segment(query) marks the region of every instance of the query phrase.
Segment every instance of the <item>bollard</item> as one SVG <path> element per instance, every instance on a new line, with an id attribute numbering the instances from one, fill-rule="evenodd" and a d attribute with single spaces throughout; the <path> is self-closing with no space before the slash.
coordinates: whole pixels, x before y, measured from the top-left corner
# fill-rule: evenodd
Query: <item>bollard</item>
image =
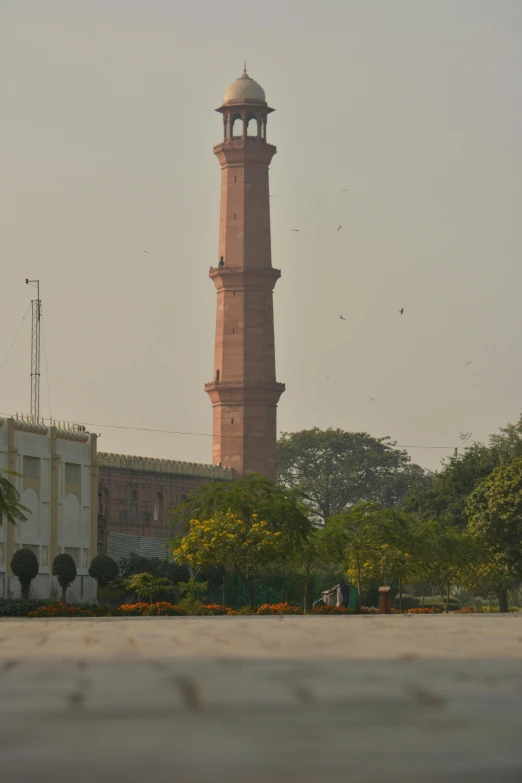
<path id="1" fill-rule="evenodd" d="M 391 597 L 391 588 L 388 586 L 381 586 L 378 591 L 379 593 L 379 614 L 391 614 L 391 606 L 392 602 Z"/>

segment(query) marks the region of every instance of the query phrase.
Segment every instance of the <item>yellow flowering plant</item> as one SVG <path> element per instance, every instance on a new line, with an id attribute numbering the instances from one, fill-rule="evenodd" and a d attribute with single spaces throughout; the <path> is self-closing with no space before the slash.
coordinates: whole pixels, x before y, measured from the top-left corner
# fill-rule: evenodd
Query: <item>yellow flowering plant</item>
<path id="1" fill-rule="evenodd" d="M 188 534 L 175 544 L 173 554 L 175 562 L 189 566 L 193 571 L 215 567 L 222 568 L 224 575 L 224 602 L 226 606 L 226 578 L 228 574 L 237 573 L 248 589 L 250 605 L 253 606 L 253 586 L 252 579 L 262 567 L 279 555 L 281 548 L 281 533 L 270 529 L 268 524 L 253 513 L 249 517 L 241 518 L 229 509 L 225 512 L 216 512 L 206 520 L 190 519 Z"/>

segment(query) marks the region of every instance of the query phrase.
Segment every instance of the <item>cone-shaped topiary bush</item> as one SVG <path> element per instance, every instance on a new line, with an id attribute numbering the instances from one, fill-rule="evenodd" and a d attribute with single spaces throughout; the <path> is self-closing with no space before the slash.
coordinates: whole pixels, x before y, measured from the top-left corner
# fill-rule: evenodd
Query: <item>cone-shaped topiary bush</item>
<path id="1" fill-rule="evenodd" d="M 39 571 L 38 559 L 32 550 L 22 548 L 15 552 L 11 561 L 11 569 L 13 573 L 20 581 L 22 598 L 26 600 L 29 598 L 29 593 L 31 582 L 35 578 Z"/>
<path id="2" fill-rule="evenodd" d="M 66 593 L 68 588 L 74 581 L 77 574 L 77 570 L 75 562 L 71 555 L 65 553 L 56 555 L 53 564 L 53 575 L 56 576 L 59 583 L 62 589 L 62 602 L 66 604 Z"/>
<path id="3" fill-rule="evenodd" d="M 114 581 L 119 576 L 119 567 L 117 562 L 112 558 L 106 555 L 99 555 L 94 558 L 91 563 L 89 569 L 89 575 L 98 582 L 98 587 L 104 587 Z"/>

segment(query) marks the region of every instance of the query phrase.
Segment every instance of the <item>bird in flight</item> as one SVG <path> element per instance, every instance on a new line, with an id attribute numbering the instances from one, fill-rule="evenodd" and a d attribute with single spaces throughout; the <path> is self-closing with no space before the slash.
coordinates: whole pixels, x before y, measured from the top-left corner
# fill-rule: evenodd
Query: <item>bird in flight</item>
<path id="1" fill-rule="evenodd" d="M 299 230 L 297 229 L 293 229 L 290 231 L 295 232 L 299 232 Z"/>
<path id="2" fill-rule="evenodd" d="M 346 320 L 341 314 L 340 317 L 341 320 Z"/>
<path id="3" fill-rule="evenodd" d="M 472 362 L 472 360 L 468 362 L 463 365 L 463 366 L 467 366 L 471 364 Z"/>
<path id="4" fill-rule="evenodd" d="M 337 230 L 337 231 L 341 230 L 342 226 L 343 225 L 339 225 L 338 229 Z"/>
<path id="5" fill-rule="evenodd" d="M 399 311 L 401 315 L 402 315 L 404 311 L 404 306 L 403 309 L 402 307 L 400 311 Z"/>
<path id="6" fill-rule="evenodd" d="M 370 396 L 369 398 L 373 401 L 376 401 L 375 398 L 374 398 Z"/>
<path id="7" fill-rule="evenodd" d="M 348 189 L 342 189 L 342 192 L 348 192 Z"/>
<path id="8" fill-rule="evenodd" d="M 144 253 L 148 254 L 148 251 L 143 249 L 142 252 L 144 252 Z"/>

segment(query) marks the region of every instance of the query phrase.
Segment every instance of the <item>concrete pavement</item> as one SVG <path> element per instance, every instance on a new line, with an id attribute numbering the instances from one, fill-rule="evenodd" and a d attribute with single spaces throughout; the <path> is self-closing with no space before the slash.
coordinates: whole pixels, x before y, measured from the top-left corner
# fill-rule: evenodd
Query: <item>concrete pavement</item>
<path id="1" fill-rule="evenodd" d="M 423 782 L 504 783 L 522 780 L 522 613 L 517 615 L 321 617 L 128 618 L 0 620 L 0 774 L 11 783 L 41 781 L 174 781 L 181 783 L 332 783 Z"/>

